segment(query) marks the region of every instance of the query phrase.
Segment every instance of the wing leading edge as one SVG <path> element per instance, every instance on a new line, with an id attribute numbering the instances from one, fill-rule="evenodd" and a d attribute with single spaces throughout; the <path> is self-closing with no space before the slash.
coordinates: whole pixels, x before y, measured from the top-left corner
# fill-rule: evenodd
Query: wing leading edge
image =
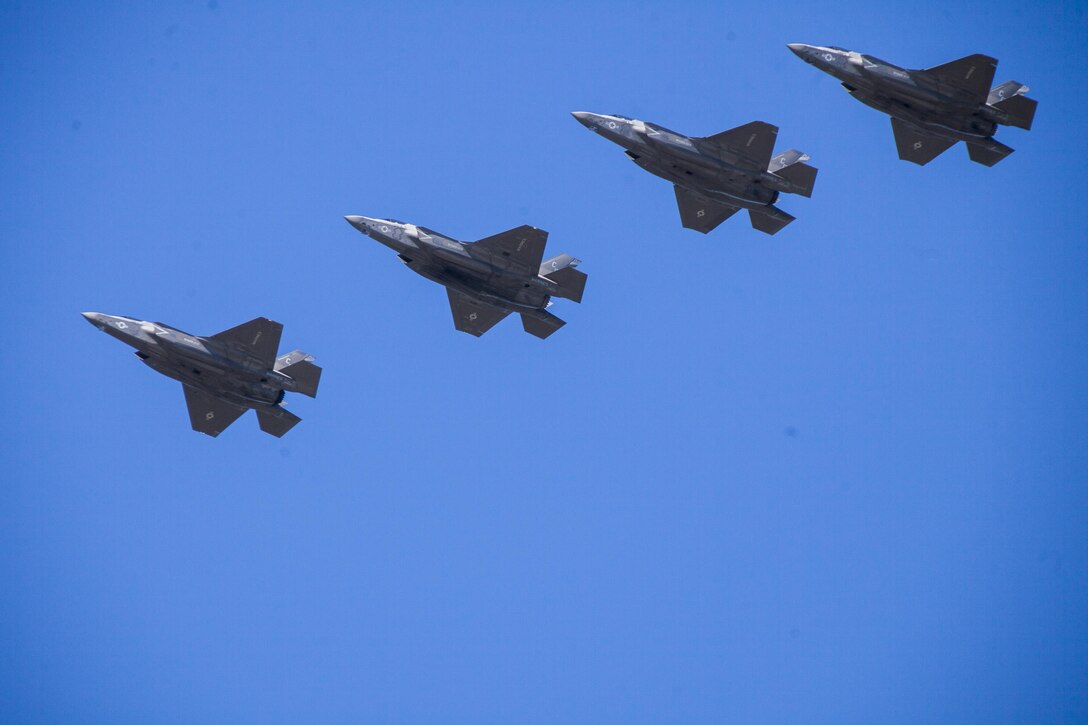
<path id="1" fill-rule="evenodd" d="M 739 210 L 738 208 L 717 203 L 678 186 L 673 185 L 683 227 L 695 230 L 705 234 L 711 231 Z"/>
<path id="2" fill-rule="evenodd" d="M 940 83 L 954 86 L 969 94 L 980 102 L 985 101 L 990 93 L 997 63 L 996 59 L 982 54 L 974 54 L 960 59 L 926 69 L 924 72 L 934 78 Z"/>
<path id="3" fill-rule="evenodd" d="M 766 170 L 771 160 L 778 130 L 776 126 L 760 121 L 756 121 L 701 139 L 704 145 L 722 148 L 730 153 L 738 155 L 742 164 L 753 169 Z"/>
<path id="4" fill-rule="evenodd" d="M 213 335 L 209 338 L 217 341 L 236 344 L 248 350 L 271 368 L 275 362 L 283 327 L 281 323 L 262 317 L 260 317 Z"/>
<path id="5" fill-rule="evenodd" d="M 955 144 L 957 140 L 925 133 L 893 117 L 891 122 L 900 159 L 906 160 L 921 165 L 925 165 Z"/>
<path id="6" fill-rule="evenodd" d="M 510 312 L 479 301 L 467 295 L 455 290 L 447 288 L 450 307 L 456 329 L 479 337 L 508 316 Z"/>
<path id="7" fill-rule="evenodd" d="M 209 394 L 183 383 L 183 387 L 191 423 L 193 429 L 212 437 L 216 437 L 246 412 L 247 408 L 237 406 L 221 400 Z"/>
<path id="8" fill-rule="evenodd" d="M 508 269 L 514 266 L 522 266 L 535 276 L 541 264 L 548 236 L 546 231 L 525 225 L 473 242 L 474 250 L 486 252 L 496 266 Z"/>

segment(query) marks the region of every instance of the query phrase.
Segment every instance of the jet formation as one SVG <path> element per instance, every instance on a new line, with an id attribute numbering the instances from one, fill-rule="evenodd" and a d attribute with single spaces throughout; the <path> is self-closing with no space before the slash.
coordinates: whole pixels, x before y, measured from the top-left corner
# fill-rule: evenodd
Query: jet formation
<path id="1" fill-rule="evenodd" d="M 759 120 L 707 137 L 688 137 L 652 123 L 617 115 L 604 115 L 574 111 L 573 116 L 588 129 L 625 148 L 626 155 L 642 168 L 673 183 L 683 227 L 706 234 L 741 209 L 747 209 L 753 227 L 768 234 L 774 234 L 796 218 L 774 206 L 781 193 L 790 193 L 810 197 L 818 170 L 804 163 L 811 157 L 797 150 L 789 150 L 772 157 L 778 128 Z"/>
<path id="2" fill-rule="evenodd" d="M 182 383 L 192 429 L 215 438 L 250 408 L 255 410 L 261 430 L 279 438 L 302 420 L 281 406 L 287 391 L 316 397 L 322 368 L 313 364 L 313 357 L 298 350 L 276 357 L 283 327 L 280 323 L 261 317 L 208 337 L 195 336 L 161 323 L 86 311 L 83 317 L 104 332 L 136 349 L 136 356 L 151 368 Z"/>
<path id="3" fill-rule="evenodd" d="M 959 141 L 965 141 L 971 160 L 991 167 L 1014 151 L 993 138 L 999 124 L 1030 129 L 1038 102 L 1023 96 L 1030 88 L 1013 80 L 991 88 L 998 60 L 985 55 L 976 54 L 923 70 L 907 70 L 872 56 L 832 46 L 828 47 L 789 43 L 790 50 L 808 63 L 837 78 L 851 95 L 863 103 L 890 115 L 899 157 L 923 166 Z"/>
<path id="4" fill-rule="evenodd" d="M 743 208 L 755 229 L 773 235 L 795 219 L 775 205 L 782 193 L 811 197 L 817 174 L 806 153 L 793 149 L 774 155 L 778 127 L 759 120 L 708 137 L 689 137 L 644 120 L 576 111 L 572 115 L 585 127 L 624 148 L 627 156 L 643 169 L 672 183 L 683 227 L 707 234 Z M 835 47 L 789 44 L 791 52 L 840 80 L 848 92 L 860 101 L 889 115 L 900 158 L 923 166 L 959 141 L 966 142 L 970 159 L 990 167 L 1014 151 L 992 137 L 1000 124 L 1030 129 L 1038 102 L 1025 96 L 1029 87 L 1012 80 L 990 89 L 998 61 L 981 53 L 923 70 L 906 70 L 871 56 Z M 555 296 L 581 303 L 588 275 L 576 269 L 580 261 L 565 253 L 543 260 L 548 233 L 526 224 L 474 242 L 463 242 L 422 226 L 386 219 L 347 215 L 346 220 L 361 233 L 392 249 L 407 268 L 446 288 L 455 329 L 479 337 L 512 313 L 519 314 L 525 331 L 544 340 L 566 323 L 548 311 Z M 301 420 L 282 406 L 287 391 L 315 397 L 321 373 L 312 356 L 298 350 L 276 357 L 283 325 L 262 317 L 206 338 L 189 334 L 165 324 L 87 311 L 83 316 L 96 327 L 136 349 L 136 355 L 151 368 L 182 383 L 193 430 L 216 437 L 250 408 L 255 411 L 262 431 L 280 437 Z"/>
<path id="5" fill-rule="evenodd" d="M 379 219 L 360 216 L 345 216 L 346 220 L 359 231 L 393 250 L 406 266 L 422 276 L 446 287 L 456 330 L 479 337 L 513 312 L 519 313 L 525 331 L 539 338 L 546 338 L 566 323 L 548 311 L 553 296 L 581 302 L 587 276 L 575 268 L 580 261 L 566 254 L 542 261 L 548 235 L 546 231 L 525 225 L 473 242 L 462 242 L 424 227 L 388 219 Z"/>

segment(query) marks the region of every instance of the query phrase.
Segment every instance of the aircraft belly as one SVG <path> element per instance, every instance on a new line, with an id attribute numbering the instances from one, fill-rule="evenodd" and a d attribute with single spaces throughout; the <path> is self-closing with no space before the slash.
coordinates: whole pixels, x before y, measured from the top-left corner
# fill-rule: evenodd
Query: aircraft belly
<path id="1" fill-rule="evenodd" d="M 748 209 L 763 207 L 773 203 L 777 198 L 778 192 L 770 190 L 758 190 L 770 193 L 745 194 L 746 189 L 740 188 L 729 189 L 716 186 L 706 186 L 687 184 L 678 184 L 683 188 L 719 203 L 730 206 Z"/>
<path id="2" fill-rule="evenodd" d="M 433 256 L 448 265 L 451 265 L 456 268 L 466 270 L 474 274 L 483 275 L 487 277 L 491 276 L 493 270 L 491 266 L 485 262 L 476 259 L 470 256 L 449 251 L 443 248 L 439 247 L 431 250 Z"/>
<path id="3" fill-rule="evenodd" d="M 880 94 L 870 95 L 855 91 L 850 93 L 862 103 L 934 135 L 966 139 L 989 138 L 997 128 L 993 123 L 975 116 L 959 108 L 951 108 L 929 102 L 913 102 Z"/>
<path id="4" fill-rule="evenodd" d="M 703 173 L 703 169 L 692 170 L 675 163 L 663 165 L 643 157 L 635 160 L 636 164 L 653 174 L 685 189 L 731 206 L 746 208 L 761 207 L 774 203 L 779 193 L 775 190 L 752 184 L 751 177 L 723 168 L 723 164 L 715 164 L 712 174 Z"/>
<path id="5" fill-rule="evenodd" d="M 449 275 L 440 282 L 448 288 L 485 302 L 493 306 L 516 312 L 539 310 L 547 304 L 548 295 L 530 282 L 523 283 L 529 287 L 521 286 L 489 284 L 479 280 L 467 280 Z"/>

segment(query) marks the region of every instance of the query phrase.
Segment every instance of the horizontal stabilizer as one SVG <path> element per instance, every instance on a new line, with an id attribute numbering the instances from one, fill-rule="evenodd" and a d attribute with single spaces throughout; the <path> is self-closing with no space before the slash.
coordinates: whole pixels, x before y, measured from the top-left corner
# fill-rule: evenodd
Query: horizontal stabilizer
<path id="1" fill-rule="evenodd" d="M 567 266 L 555 272 L 549 273 L 544 277 L 559 285 L 560 289 L 556 295 L 580 303 L 582 298 L 588 275 L 571 266 Z"/>
<path id="2" fill-rule="evenodd" d="M 192 428 L 197 431 L 215 438 L 242 415 L 248 409 L 224 401 L 204 391 L 182 383 Z"/>
<path id="3" fill-rule="evenodd" d="M 921 165 L 925 165 L 956 143 L 956 139 L 952 139 L 923 132 L 893 117 L 891 122 L 900 159 L 909 161 Z"/>
<path id="4" fill-rule="evenodd" d="M 788 180 L 791 186 L 788 193 L 795 193 L 807 197 L 811 197 L 818 170 L 804 163 L 794 163 L 775 172 L 775 175 Z"/>
<path id="5" fill-rule="evenodd" d="M 302 420 L 292 413 L 278 406 L 273 406 L 269 408 L 255 408 L 261 430 L 276 437 L 281 437 Z"/>
<path id="6" fill-rule="evenodd" d="M 1027 130 L 1031 129 L 1038 102 L 1023 95 L 1015 95 L 992 105 L 1007 113 L 1009 117 L 1008 124 Z"/>
<path id="7" fill-rule="evenodd" d="M 711 231 L 738 211 L 737 207 L 729 206 L 712 201 L 679 186 L 674 184 L 674 190 L 683 227 L 695 230 L 705 234 Z"/>
<path id="8" fill-rule="evenodd" d="M 282 324 L 266 318 L 260 317 L 214 335 L 210 339 L 235 345 L 245 349 L 270 367 L 274 364 L 283 328 Z"/>
<path id="9" fill-rule="evenodd" d="M 970 158 L 976 162 L 991 167 L 1006 157 L 1015 150 L 991 138 L 981 143 L 967 143 Z"/>
<path id="10" fill-rule="evenodd" d="M 283 374 L 293 379 L 296 385 L 294 391 L 315 398 L 322 372 L 322 368 L 314 364 L 307 359 L 301 359 L 279 370 Z"/>
<path id="11" fill-rule="evenodd" d="M 752 226 L 756 229 L 771 235 L 776 233 L 789 223 L 795 220 L 795 217 L 788 214 L 773 206 L 767 206 L 759 210 L 755 209 L 749 209 L 749 213 Z"/>
<path id="12" fill-rule="evenodd" d="M 532 315 L 525 313 L 520 313 L 525 331 L 539 338 L 544 339 L 566 324 L 563 320 L 545 311 Z"/>

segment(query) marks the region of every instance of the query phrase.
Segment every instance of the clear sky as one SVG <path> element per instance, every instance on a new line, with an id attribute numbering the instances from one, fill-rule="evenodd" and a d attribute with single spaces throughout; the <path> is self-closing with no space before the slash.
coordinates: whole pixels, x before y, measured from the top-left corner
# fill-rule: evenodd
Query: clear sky
<path id="1" fill-rule="evenodd" d="M 251 3 L 197 0 L 155 3 L 4 3 L 0 9 L 0 229 L 4 275 L 0 321 L 8 362 L 0 397 L 0 722 L 394 722 L 1081 723 L 1088 720 L 1088 215 L 1085 211 L 1088 17 L 1083 3 L 655 3 Z M 992 169 L 970 162 L 961 144 L 923 168 L 897 160 L 889 122 L 789 52 L 786 42 L 844 45 L 916 69 L 981 51 L 1000 59 L 996 80 L 1025 81 L 1040 104 L 1034 130 L 1002 129 L 997 138 L 1017 151 Z M 190 431 L 181 390 L 79 317 L 83 310 L 129 315 L 208 335 L 263 314 L 284 323 L 283 349 L 304 348 L 326 369 L 318 399 L 289 398 L 303 422 L 280 441 L 261 433 L 251 412 L 215 440 Z M 779 206 L 798 219 L 773 238 L 755 231 L 740 214 L 706 237 L 680 227 L 672 190 L 568 116 L 574 109 L 641 117 L 691 135 L 708 135 L 758 119 L 780 125 L 779 149 L 804 149 L 820 171 L 813 198 L 783 197 Z M 582 305 L 559 299 L 552 310 L 569 323 L 545 342 L 525 334 L 514 317 L 479 339 L 454 331 L 444 293 L 343 221 L 344 214 L 397 217 L 470 241 L 525 223 L 550 231 L 549 252 L 575 254 L 590 277 Z"/>

